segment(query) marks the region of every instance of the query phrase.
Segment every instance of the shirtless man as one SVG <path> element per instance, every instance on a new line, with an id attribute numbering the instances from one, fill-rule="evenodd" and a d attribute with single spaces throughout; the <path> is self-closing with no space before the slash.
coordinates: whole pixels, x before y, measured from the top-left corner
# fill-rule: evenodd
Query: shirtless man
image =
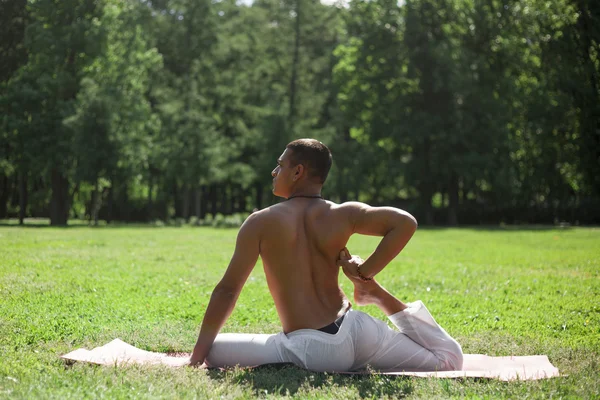
<path id="1" fill-rule="evenodd" d="M 357 202 L 338 204 L 322 199 L 321 190 L 332 163 L 331 153 L 325 145 L 313 139 L 300 139 L 288 144 L 272 173 L 274 195 L 288 200 L 252 214 L 240 228 L 233 257 L 223 277 L 213 291 L 190 362 L 191 365 L 225 366 L 252 366 L 269 363 L 290 362 L 307 369 L 319 371 L 348 371 L 362 369 L 369 365 L 375 369 L 430 370 L 452 370 L 462 368 L 462 352 L 459 344 L 438 325 L 421 302 L 405 304 L 390 294 L 373 279 L 405 246 L 417 228 L 417 221 L 407 212 L 392 207 L 373 207 Z M 260 256 L 262 260 L 269 289 L 274 301 L 283 329 L 279 334 L 217 334 L 233 310 L 240 291 Z M 376 304 L 399 330 L 390 329 L 386 323 L 359 311 L 355 311 L 338 284 L 339 266 L 354 285 L 354 300 L 357 305 Z M 364 261 L 359 257 L 350 255 L 346 248 L 350 236 L 356 233 L 384 237 L 375 252 Z"/>

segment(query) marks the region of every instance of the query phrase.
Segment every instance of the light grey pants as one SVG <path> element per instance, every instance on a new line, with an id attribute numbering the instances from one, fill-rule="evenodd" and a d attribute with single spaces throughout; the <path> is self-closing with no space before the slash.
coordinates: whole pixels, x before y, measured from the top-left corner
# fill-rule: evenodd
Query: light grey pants
<path id="1" fill-rule="evenodd" d="M 350 310 L 346 315 L 338 333 L 334 335 L 311 329 L 302 329 L 286 334 L 218 334 L 206 361 L 211 366 L 221 367 L 238 365 L 243 367 L 274 363 L 292 363 L 309 370 L 334 372 L 352 371 L 364 369 L 368 365 L 377 370 L 429 371 L 458 370 L 462 368 L 463 358 L 461 346 L 435 321 L 421 300 L 407 304 L 409 308 L 388 317 L 398 330 L 391 329 L 386 323 L 360 311 Z"/>

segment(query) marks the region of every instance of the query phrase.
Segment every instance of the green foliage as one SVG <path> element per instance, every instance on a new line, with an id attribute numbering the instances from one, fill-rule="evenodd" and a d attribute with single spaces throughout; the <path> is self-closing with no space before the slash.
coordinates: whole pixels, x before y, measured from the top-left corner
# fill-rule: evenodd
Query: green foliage
<path id="1" fill-rule="evenodd" d="M 571 102 L 580 97 L 567 94 L 559 81 L 570 73 L 554 70 L 569 63 L 556 62 L 556 57 L 565 57 L 572 61 L 581 59 L 560 46 L 564 31 L 579 37 L 586 37 L 597 45 L 599 37 L 583 23 L 597 11 L 584 2 L 577 4 L 564 1 L 503 3 L 494 1 L 485 3 L 450 0 L 445 2 L 407 1 L 403 7 L 394 2 L 353 1 L 347 20 L 350 39 L 336 50 L 339 61 L 334 71 L 341 90 L 339 96 L 341 107 L 349 122 L 351 136 L 364 144 L 383 146 L 395 157 L 395 165 L 384 158 L 387 167 L 404 177 L 403 183 L 415 187 L 426 210 L 435 193 L 447 194 L 450 200 L 448 221 L 456 221 L 455 208 L 471 197 L 491 208 L 501 205 L 517 204 L 525 208 L 535 204 L 576 206 L 572 196 L 590 196 L 583 186 L 594 184 L 596 178 L 583 178 L 586 173 L 596 168 L 596 163 L 587 164 L 577 153 L 579 135 L 585 136 L 597 129 L 593 118 L 586 118 L 587 132 L 578 134 L 583 125 L 577 121 L 577 107 Z M 595 82 L 587 93 L 588 99 L 599 94 Z M 588 149 L 597 154 L 598 145 L 594 143 Z M 596 106 L 587 103 L 581 109 L 590 110 Z M 596 56 L 583 55 L 586 63 Z"/>
<path id="2" fill-rule="evenodd" d="M 21 208 L 24 214 L 50 216 L 54 223 L 64 224 L 69 215 L 84 213 L 91 218 L 138 220 L 203 219 L 208 212 L 226 215 L 272 204 L 269 187 L 274 162 L 290 139 L 313 136 L 331 146 L 335 161 L 324 193 L 333 200 L 357 199 L 377 204 L 392 204 L 406 206 L 424 223 L 531 221 L 550 223 L 559 220 L 591 223 L 600 221 L 600 130 L 600 52 L 599 7 L 591 0 L 532 0 L 475 2 L 459 0 L 352 0 L 347 6 L 323 4 L 316 0 L 257 0 L 249 4 L 232 1 L 188 0 L 109 0 L 19 1 L 0 2 L 0 55 L 4 61 L 0 69 L 0 218 Z"/>
<path id="3" fill-rule="evenodd" d="M 83 397 L 140 398 L 213 398 L 291 397 L 296 398 L 436 398 L 459 397 L 492 398 L 597 398 L 600 394 L 600 382 L 597 375 L 600 352 L 600 258 L 598 229 L 546 229 L 541 227 L 492 229 L 420 229 L 402 254 L 380 274 L 379 281 L 404 301 L 423 300 L 439 323 L 462 344 L 465 353 L 482 353 L 496 356 L 546 354 L 563 376 L 547 380 L 508 383 L 489 380 L 441 380 L 371 376 L 349 377 L 305 371 L 294 367 L 266 368 L 222 372 L 188 369 L 173 370 L 157 366 L 116 368 L 78 364 L 66 366 L 59 356 L 80 347 L 93 348 L 118 337 L 142 349 L 165 352 L 189 352 L 194 345 L 210 293 L 222 275 L 234 249 L 236 231 L 210 228 L 133 226 L 98 227 L 72 226 L 65 228 L 0 226 L 0 350 L 0 398 L 79 398 Z M 281 329 L 259 261 L 246 284 L 232 315 L 223 329 L 227 332 L 277 332 Z M 353 237 L 348 245 L 353 254 L 369 255 L 378 242 L 376 237 Z M 341 287 L 349 296 L 352 292 L 351 283 L 340 276 Z M 371 306 L 363 310 L 380 318 L 386 318 L 380 311 Z"/>

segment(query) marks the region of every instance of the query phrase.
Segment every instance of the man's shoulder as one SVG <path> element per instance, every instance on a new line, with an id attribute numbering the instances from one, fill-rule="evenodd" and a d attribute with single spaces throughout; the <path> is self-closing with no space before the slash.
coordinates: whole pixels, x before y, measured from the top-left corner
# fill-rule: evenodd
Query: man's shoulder
<path id="1" fill-rule="evenodd" d="M 337 205 L 337 209 L 344 211 L 351 211 L 349 212 L 362 210 L 370 207 L 368 204 L 356 201 L 349 201 L 347 202 L 341 203 Z"/>
<path id="2" fill-rule="evenodd" d="M 265 209 L 261 210 L 255 210 L 248 216 L 244 222 L 246 224 L 252 224 L 256 225 L 258 223 L 263 219 L 264 219 L 265 212 L 264 214 Z"/>
<path id="3" fill-rule="evenodd" d="M 268 232 L 272 228 L 281 224 L 282 217 L 284 213 L 279 204 L 277 204 L 260 210 L 254 210 L 246 219 L 240 228 L 240 232 L 244 231 L 244 234 L 251 234 L 261 238 L 264 232 Z"/>
<path id="4" fill-rule="evenodd" d="M 245 222 L 245 223 L 252 225 L 256 227 L 261 225 L 274 218 L 276 214 L 280 212 L 279 208 L 280 204 L 276 204 L 258 211 L 256 208 L 248 217 Z"/>
<path id="5" fill-rule="evenodd" d="M 278 203 L 265 208 L 264 208 L 260 210 L 256 209 L 250 214 L 249 218 L 251 217 L 254 219 L 259 220 L 264 219 L 271 215 L 275 212 L 277 212 L 279 208 L 281 208 L 282 203 Z"/>

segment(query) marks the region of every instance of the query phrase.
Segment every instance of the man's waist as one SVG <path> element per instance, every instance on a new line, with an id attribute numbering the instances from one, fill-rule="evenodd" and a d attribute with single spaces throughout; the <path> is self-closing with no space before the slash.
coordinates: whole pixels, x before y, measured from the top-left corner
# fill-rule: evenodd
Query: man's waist
<path id="1" fill-rule="evenodd" d="M 316 330 L 330 334 L 337 334 L 348 311 L 347 309 L 346 312 L 340 317 L 330 324 Z"/>

